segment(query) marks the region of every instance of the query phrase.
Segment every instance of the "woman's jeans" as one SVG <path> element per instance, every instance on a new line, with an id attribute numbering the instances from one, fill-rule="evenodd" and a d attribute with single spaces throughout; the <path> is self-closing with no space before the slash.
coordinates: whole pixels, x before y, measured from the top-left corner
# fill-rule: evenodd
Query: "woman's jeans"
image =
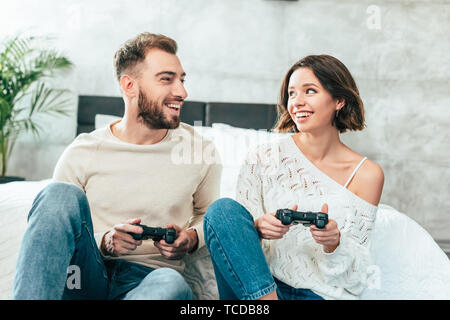
<path id="1" fill-rule="evenodd" d="M 193 292 L 182 276 L 175 270 L 168 268 L 153 269 L 123 260 L 103 260 L 94 238 L 91 216 L 87 199 L 83 191 L 74 185 L 56 181 L 48 186 L 37 195 L 28 217 L 28 226 L 22 241 L 17 262 L 13 293 L 14 299 L 159 299 L 179 299 L 188 300 L 193 299 Z"/>
<path id="2" fill-rule="evenodd" d="M 219 291 L 220 298 L 227 300 L 252 300 L 260 298 L 275 290 L 279 298 L 289 300 L 295 299 L 310 300 L 319 300 L 323 298 L 307 289 L 298 289 L 288 286 L 272 276 L 261 246 L 258 233 L 254 226 L 254 220 L 250 213 L 239 203 L 229 198 L 224 198 L 216 201 L 209 207 L 204 218 L 204 231 L 206 244 L 210 252 Z"/>

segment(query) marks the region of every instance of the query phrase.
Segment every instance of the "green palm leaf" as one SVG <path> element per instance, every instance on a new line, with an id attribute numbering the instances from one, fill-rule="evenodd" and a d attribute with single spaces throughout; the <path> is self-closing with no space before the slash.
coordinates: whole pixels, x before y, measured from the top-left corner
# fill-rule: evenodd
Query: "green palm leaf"
<path id="1" fill-rule="evenodd" d="M 47 40 L 50 38 L 26 37 L 15 36 L 2 42 L 0 49 L 0 152 L 1 156 L 0 163 L 0 176 L 6 175 L 7 161 L 13 149 L 17 137 L 24 132 L 31 132 L 38 138 L 42 129 L 36 121 L 38 115 L 63 116 L 69 115 L 70 100 L 68 96 L 69 90 L 53 88 L 48 84 L 48 80 L 58 72 L 71 68 L 73 63 L 66 57 L 51 49 L 40 49 L 35 46 L 37 41 Z"/>

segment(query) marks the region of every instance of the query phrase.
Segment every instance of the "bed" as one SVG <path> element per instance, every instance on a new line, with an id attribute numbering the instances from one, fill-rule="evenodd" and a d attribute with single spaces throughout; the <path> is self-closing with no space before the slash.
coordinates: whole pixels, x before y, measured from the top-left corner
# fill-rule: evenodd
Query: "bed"
<path id="1" fill-rule="evenodd" d="M 385 204 L 380 204 L 374 229 L 370 248 L 374 263 L 369 287 L 362 293 L 361 299 L 450 299 L 450 262 L 447 256 L 425 230 L 408 216 Z M 195 101 L 187 101 L 182 110 L 182 121 L 193 125 L 199 133 L 214 141 L 223 161 L 223 177 L 221 183 L 221 197 L 235 198 L 235 188 L 240 165 L 246 155 L 246 151 L 260 143 L 279 138 L 280 134 L 266 131 L 276 120 L 275 106 L 268 104 L 210 103 Z M 11 295 L 16 259 L 21 240 L 26 229 L 26 217 L 36 194 L 49 183 L 50 179 L 38 181 L 14 182 L 0 185 L 0 299 L 10 299 Z M 117 97 L 79 96 L 77 134 L 104 126 L 116 117 L 123 114 L 123 100 Z M 208 250 L 204 247 L 186 258 L 186 268 L 184 275 L 197 297 L 203 300 L 218 299 L 217 288 Z"/>

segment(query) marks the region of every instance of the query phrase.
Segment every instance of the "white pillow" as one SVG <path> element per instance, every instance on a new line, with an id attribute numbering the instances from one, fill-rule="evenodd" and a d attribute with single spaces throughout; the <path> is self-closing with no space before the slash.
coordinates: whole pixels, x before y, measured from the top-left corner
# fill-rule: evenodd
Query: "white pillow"
<path id="1" fill-rule="evenodd" d="M 95 129 L 99 129 L 107 126 L 111 123 L 118 120 L 122 119 L 122 117 L 115 116 L 111 115 L 101 114 L 96 114 L 95 117 Z"/>
<path id="2" fill-rule="evenodd" d="M 194 125 L 193 127 L 196 132 L 206 138 L 206 139 L 213 140 L 215 139 L 216 135 L 213 128 L 211 127 L 204 126 L 200 126 Z"/>
<path id="3" fill-rule="evenodd" d="M 417 223 L 405 214 L 385 204 L 379 204 L 375 225 L 372 234 L 370 250 L 374 265 L 378 267 L 375 271 L 377 281 L 370 283 L 368 288 L 364 290 L 361 299 L 434 299 L 450 299 L 450 261 L 446 255 L 433 239 L 429 233 Z"/>
<path id="4" fill-rule="evenodd" d="M 257 130 L 234 127 L 227 124 L 219 123 L 214 123 L 212 126 L 216 133 L 217 145 L 219 152 L 223 158 L 222 158 L 225 165 L 240 166 L 245 159 L 248 152 L 259 145 L 271 142 L 279 139 L 290 134 L 270 132 L 264 129 Z"/>
<path id="5" fill-rule="evenodd" d="M 211 130 L 208 133 L 210 138 L 214 143 L 222 160 L 223 168 L 222 175 L 220 197 L 227 197 L 235 199 L 238 176 L 241 167 L 249 151 L 259 145 L 273 141 L 290 134 L 283 134 L 270 132 L 266 130 L 257 130 L 234 127 L 230 125 L 221 123 L 214 123 Z"/>

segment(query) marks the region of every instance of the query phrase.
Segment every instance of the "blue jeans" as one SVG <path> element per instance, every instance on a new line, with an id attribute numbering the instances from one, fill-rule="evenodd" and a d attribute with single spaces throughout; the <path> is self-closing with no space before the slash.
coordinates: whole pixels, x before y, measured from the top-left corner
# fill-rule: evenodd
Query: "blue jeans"
<path id="1" fill-rule="evenodd" d="M 20 247 L 14 282 L 13 299 L 103 299 L 179 299 L 188 300 L 193 299 L 193 292 L 182 276 L 175 270 L 168 268 L 153 269 L 123 260 L 103 260 L 94 238 L 93 229 L 90 211 L 86 196 L 82 190 L 72 184 L 60 182 L 50 184 L 39 193 L 34 201 L 28 217 L 28 226 Z"/>
<path id="2" fill-rule="evenodd" d="M 204 227 L 205 241 L 210 253 L 216 277 L 220 298 L 226 300 L 255 300 L 275 290 L 279 299 L 292 300 L 323 300 L 320 296 L 308 289 L 301 289 L 293 288 L 273 277 L 271 273 L 262 249 L 258 233 L 254 226 L 253 216 L 239 203 L 229 198 L 224 198 L 216 201 L 209 207 L 204 218 Z"/>

